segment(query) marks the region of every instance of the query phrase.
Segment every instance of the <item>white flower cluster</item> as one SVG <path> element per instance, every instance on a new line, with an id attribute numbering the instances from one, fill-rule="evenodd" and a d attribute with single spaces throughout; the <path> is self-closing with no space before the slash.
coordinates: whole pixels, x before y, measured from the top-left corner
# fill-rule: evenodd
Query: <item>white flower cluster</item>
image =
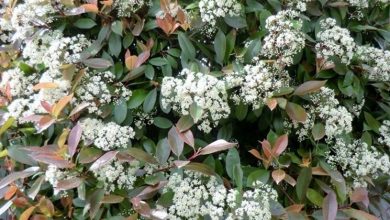
<path id="1" fill-rule="evenodd" d="M 369 1 L 367 0 L 348 0 L 349 5 L 354 7 L 363 8 L 367 8 L 369 5 Z"/>
<path id="2" fill-rule="evenodd" d="M 1 125 L 11 117 L 17 120 L 18 123 L 23 123 L 22 117 L 27 115 L 25 113 L 28 109 L 29 104 L 29 100 L 28 99 L 20 98 L 12 101 L 7 107 L 7 112 L 5 112 L 2 116 Z"/>
<path id="3" fill-rule="evenodd" d="M 119 17 L 131 17 L 131 15 L 141 8 L 150 4 L 150 1 L 148 0 L 114 0 L 113 5 L 114 9 L 115 7 L 117 11 Z"/>
<path id="4" fill-rule="evenodd" d="M 320 21 L 320 25 L 322 30 L 318 33 L 317 38 L 320 42 L 316 44 L 317 56 L 319 58 L 323 58 L 331 63 L 331 58 L 336 59 L 340 59 L 340 63 L 349 64 L 354 55 L 355 45 L 354 39 L 352 38 L 348 29 L 342 28 L 336 25 L 336 20 L 332 18 L 327 18 Z"/>
<path id="5" fill-rule="evenodd" d="M 186 219 L 191 220 L 197 220 L 201 216 L 209 215 L 213 219 L 219 219 L 223 217 L 224 213 L 224 202 L 227 191 L 223 185 L 217 182 L 216 177 L 211 177 L 208 179 L 200 173 L 185 171 L 186 178 L 177 173 L 170 175 L 169 179 L 164 191 L 171 191 L 174 193 L 173 200 L 173 204 L 168 209 L 169 219 L 174 220 Z"/>
<path id="6" fill-rule="evenodd" d="M 289 85 L 290 78 L 287 71 L 279 68 L 275 65 L 268 64 L 263 61 L 259 61 L 252 65 L 246 65 L 244 68 L 243 74 L 235 74 L 230 77 L 227 77 L 227 84 L 231 86 L 235 85 L 239 86 L 238 94 L 233 95 L 232 98 L 235 102 L 241 101 L 240 100 L 246 104 L 252 105 L 253 109 L 257 109 L 261 107 L 265 103 L 268 98 L 272 97 L 275 92 L 284 87 L 288 87 Z"/>
<path id="7" fill-rule="evenodd" d="M 211 34 L 216 30 L 215 28 L 217 21 L 219 18 L 223 18 L 227 16 L 237 16 L 240 14 L 241 8 L 242 7 L 238 0 L 201 0 L 199 2 L 199 6 L 202 22 L 206 23 L 206 34 Z"/>
<path id="8" fill-rule="evenodd" d="M 18 68 L 14 68 L 3 72 L 1 75 L 0 88 L 5 88 L 9 87 L 10 91 L 10 95 L 13 97 L 18 97 L 27 96 L 33 93 L 33 85 L 34 85 L 38 82 L 38 78 L 37 74 L 27 75 L 26 75 Z"/>
<path id="9" fill-rule="evenodd" d="M 341 134 L 348 133 L 352 131 L 352 127 L 353 115 L 343 106 L 339 106 L 339 101 L 335 98 L 335 94 L 333 90 L 323 86 L 319 92 L 310 96 L 310 100 L 313 104 L 304 106 L 306 110 L 307 114 L 307 120 L 303 124 L 293 121 L 293 127 L 297 129 L 298 140 L 303 141 L 307 137 L 311 136 L 311 130 L 316 122 L 320 122 L 324 124 L 325 130 L 326 140 L 329 142 Z"/>
<path id="10" fill-rule="evenodd" d="M 89 113 L 95 113 L 99 115 L 102 114 L 102 110 L 98 108 L 99 106 L 111 103 L 116 101 L 121 98 L 128 99 L 131 95 L 131 91 L 126 88 L 122 83 L 118 83 L 114 84 L 115 76 L 112 72 L 108 71 L 102 72 L 92 72 L 86 71 L 85 75 L 84 75 L 80 84 L 76 90 L 77 102 L 89 103 L 88 109 Z"/>
<path id="11" fill-rule="evenodd" d="M 87 118 L 81 121 L 82 135 L 82 140 L 87 144 L 91 143 L 98 148 L 103 149 L 101 150 L 107 151 L 116 149 L 121 148 L 127 148 L 129 144 L 131 139 L 133 138 L 135 134 L 133 130 L 130 126 L 121 126 L 113 122 L 104 123 L 103 121 L 96 119 L 91 118 Z"/>
<path id="12" fill-rule="evenodd" d="M 267 220 L 271 219 L 270 206 L 269 201 L 276 200 L 277 196 L 276 192 L 270 187 L 259 182 L 254 185 L 254 189 L 245 191 L 241 198 L 238 190 L 232 189 L 228 191 L 214 176 L 208 177 L 196 172 L 189 171 L 185 171 L 183 175 L 176 173 L 170 175 L 168 182 L 163 192 L 174 192 L 173 203 L 168 209 L 169 219 L 176 220 L 183 219 L 196 220 L 202 217 L 208 216 L 211 220 L 220 220 L 225 219 L 234 220 L 238 219 L 261 220 Z"/>
<path id="13" fill-rule="evenodd" d="M 378 49 L 378 48 L 367 46 L 358 46 L 356 50 L 356 54 L 357 60 L 363 63 L 363 68 L 367 70 L 368 72 L 368 79 L 376 81 L 390 81 L 390 51 Z"/>
<path id="14" fill-rule="evenodd" d="M 48 165 L 47 169 L 45 173 L 45 181 L 47 181 L 52 185 L 54 190 L 54 194 L 56 195 L 61 191 L 58 189 L 56 189 L 59 181 L 68 179 L 72 177 L 72 175 L 70 175 L 69 171 L 64 171 L 54 165 Z"/>
<path id="15" fill-rule="evenodd" d="M 371 4 L 385 3 L 389 3 L 389 0 L 371 0 L 373 1 L 367 0 L 347 0 L 347 2 L 351 5 L 349 6 L 360 8 L 368 8 L 371 2 Z"/>
<path id="16" fill-rule="evenodd" d="M 30 40 L 26 41 L 26 44 L 23 49 L 23 57 L 29 59 L 28 64 L 34 65 L 43 63 L 47 67 L 51 69 L 58 69 L 61 65 L 68 64 L 73 64 L 79 62 L 81 58 L 81 52 L 86 48 L 92 44 L 84 35 L 80 34 L 70 37 L 66 37 L 59 31 L 55 31 L 50 33 L 45 33 Z"/>
<path id="17" fill-rule="evenodd" d="M 0 4 L 0 40 L 1 43 L 9 43 L 11 42 L 13 27 L 12 29 L 11 18 L 12 14 L 11 13 L 10 7 L 4 3 L 2 4 Z"/>
<path id="18" fill-rule="evenodd" d="M 344 176 L 352 178 L 354 187 L 366 187 L 367 185 L 366 179 L 368 178 L 375 179 L 383 173 L 387 175 L 390 171 L 390 163 L 389 156 L 385 154 L 382 154 L 373 147 L 368 145 L 360 140 L 356 140 L 352 143 L 345 143 L 342 139 L 337 139 L 335 144 L 332 146 L 333 153 L 329 152 L 327 156 L 327 162 L 334 166 L 338 166 L 342 168 Z"/>
<path id="19" fill-rule="evenodd" d="M 365 99 L 362 99 L 360 103 L 357 103 L 353 104 L 349 110 L 352 113 L 357 117 L 360 115 L 365 104 Z"/>
<path id="20" fill-rule="evenodd" d="M 253 186 L 254 189 L 245 191 L 242 195 L 239 191 L 235 189 L 231 189 L 227 195 L 227 204 L 232 211 L 228 215 L 227 220 L 268 220 L 272 218 L 270 208 L 271 210 L 270 203 L 272 201 L 277 201 L 277 194 L 275 190 L 259 181 L 256 181 Z"/>
<path id="21" fill-rule="evenodd" d="M 205 74 L 200 72 L 196 73 L 188 69 L 183 69 L 177 78 L 173 77 L 164 77 L 162 81 L 161 90 L 162 99 L 161 101 L 163 108 L 168 108 L 170 105 L 174 111 L 178 112 L 182 115 L 189 115 L 191 111 L 191 108 L 198 108 L 201 114 L 199 118 L 195 123 L 200 122 L 198 126 L 199 129 L 207 133 L 211 131 L 212 127 L 218 125 L 220 120 L 229 116 L 230 110 L 227 93 L 224 81 L 220 80 L 213 76 Z"/>
<path id="22" fill-rule="evenodd" d="M 313 1 L 311 0 L 287 0 L 287 5 L 291 8 L 293 8 L 303 12 L 306 11 L 307 7 L 307 3 Z"/>
<path id="23" fill-rule="evenodd" d="M 302 26 L 302 22 L 299 16 L 299 12 L 291 10 L 283 10 L 274 15 L 268 17 L 266 21 L 266 29 L 268 29 L 269 33 L 264 39 L 264 44 L 262 48 L 262 54 L 270 58 L 276 58 L 278 62 L 283 65 L 291 65 L 293 62 L 293 57 L 302 50 L 305 46 L 305 38 L 304 34 L 301 30 Z"/>
<path id="24" fill-rule="evenodd" d="M 379 129 L 380 135 L 382 137 L 378 138 L 378 142 L 384 145 L 385 145 L 390 148 L 390 120 L 384 120 L 382 124 Z"/>
<path id="25" fill-rule="evenodd" d="M 157 112 L 153 111 L 149 113 L 147 113 L 143 111 L 135 111 L 137 112 L 132 112 L 134 113 L 133 118 L 134 124 L 138 129 L 142 129 L 144 127 L 148 125 L 152 125 L 154 121 L 153 115 L 157 114 L 155 113 Z"/>
<path id="26" fill-rule="evenodd" d="M 93 171 L 93 173 L 99 182 L 103 183 L 106 193 L 112 192 L 118 189 L 124 189 L 128 190 L 133 189 L 133 186 L 137 178 L 136 174 L 140 167 L 139 161 L 135 160 L 128 163 L 119 161 L 120 160 L 115 160 L 110 163 L 103 166 Z"/>
<path id="27" fill-rule="evenodd" d="M 10 20 L 13 32 L 12 40 L 16 40 L 19 39 L 24 40 L 31 36 L 35 32 L 38 27 L 46 27 L 46 25 L 54 21 L 54 16 L 51 16 L 57 11 L 53 7 L 50 0 L 24 0 L 24 2 L 20 4 L 17 4 L 15 8 L 13 8 L 12 13 Z"/>

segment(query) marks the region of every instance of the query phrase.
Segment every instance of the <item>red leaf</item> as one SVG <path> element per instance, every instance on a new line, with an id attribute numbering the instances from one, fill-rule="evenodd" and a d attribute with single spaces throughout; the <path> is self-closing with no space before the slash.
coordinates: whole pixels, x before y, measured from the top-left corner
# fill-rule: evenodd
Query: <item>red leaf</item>
<path id="1" fill-rule="evenodd" d="M 329 191 L 328 195 L 324 198 L 323 205 L 323 214 L 324 220 L 335 220 L 336 218 L 338 206 L 336 196 L 334 192 L 333 191 Z"/>
<path id="2" fill-rule="evenodd" d="M 199 155 L 205 155 L 210 154 L 221 151 L 229 149 L 237 145 L 236 143 L 231 143 L 224 140 L 217 140 L 210 144 L 200 150 Z"/>
<path id="3" fill-rule="evenodd" d="M 140 67 L 143 63 L 147 61 L 150 56 L 150 50 L 147 50 L 145 51 L 140 54 L 139 55 L 135 63 L 134 69 L 135 68 Z"/>
<path id="4" fill-rule="evenodd" d="M 303 96 L 303 95 L 314 92 L 320 90 L 320 88 L 324 86 L 327 81 L 326 80 L 324 81 L 308 81 L 299 86 L 294 92 L 293 95 Z"/>
<path id="5" fill-rule="evenodd" d="M 28 177 L 34 174 L 39 171 L 40 168 L 38 167 L 31 167 L 22 171 L 16 172 L 14 172 L 5 177 L 0 180 L 0 189 L 1 189 L 18 179 L 20 179 Z"/>
<path id="6" fill-rule="evenodd" d="M 118 151 L 111 151 L 106 153 L 97 160 L 91 165 L 90 170 L 95 170 L 109 163 L 115 158 L 118 153 Z"/>
<path id="7" fill-rule="evenodd" d="M 67 190 L 75 188 L 77 188 L 83 181 L 82 179 L 77 177 L 74 177 L 70 179 L 60 180 L 59 180 L 56 188 L 59 189 L 63 190 Z"/>
<path id="8" fill-rule="evenodd" d="M 351 202 L 355 203 L 358 202 L 362 202 L 367 208 L 369 204 L 369 199 L 367 189 L 365 188 L 360 187 L 355 189 L 350 196 Z"/>
<path id="9" fill-rule="evenodd" d="M 268 140 L 264 140 L 261 142 L 262 148 L 263 150 L 265 155 L 267 158 L 268 159 L 272 158 L 273 154 L 271 149 L 271 145 Z"/>
<path id="10" fill-rule="evenodd" d="M 188 131 L 182 132 L 178 131 L 178 128 L 177 130 L 179 133 L 180 138 L 187 144 L 193 148 L 194 148 L 195 143 L 194 142 L 194 138 L 193 134 L 191 130 L 186 130 Z"/>
<path id="11" fill-rule="evenodd" d="M 153 197 L 153 196 L 156 192 L 167 184 L 167 181 L 162 181 L 157 184 L 153 186 L 148 186 L 137 195 L 137 197 L 143 200 L 149 199 Z"/>
<path id="12" fill-rule="evenodd" d="M 184 142 L 180 137 L 179 133 L 176 127 L 174 126 L 172 126 L 172 127 L 168 133 L 168 142 L 172 151 L 175 155 L 180 156 L 183 150 L 184 146 Z"/>
<path id="13" fill-rule="evenodd" d="M 55 154 L 49 153 L 45 154 L 36 154 L 33 157 L 34 160 L 45 163 L 45 164 L 49 164 L 57 166 L 59 168 L 70 168 L 74 166 L 74 164 L 70 162 Z"/>
<path id="14" fill-rule="evenodd" d="M 285 171 L 284 171 L 280 169 L 278 170 L 274 170 L 272 173 L 272 177 L 276 183 L 277 184 L 278 184 L 284 179 L 286 175 Z"/>
<path id="15" fill-rule="evenodd" d="M 286 134 L 281 136 L 276 140 L 276 141 L 274 146 L 272 150 L 274 156 L 275 154 L 276 158 L 278 156 L 283 152 L 284 152 L 288 145 L 288 135 Z"/>
<path id="16" fill-rule="evenodd" d="M 78 145 L 81 139 L 82 131 L 82 129 L 80 123 L 78 122 L 72 129 L 70 132 L 68 139 L 68 152 L 70 157 L 74 157 L 73 156 L 75 153 Z"/>

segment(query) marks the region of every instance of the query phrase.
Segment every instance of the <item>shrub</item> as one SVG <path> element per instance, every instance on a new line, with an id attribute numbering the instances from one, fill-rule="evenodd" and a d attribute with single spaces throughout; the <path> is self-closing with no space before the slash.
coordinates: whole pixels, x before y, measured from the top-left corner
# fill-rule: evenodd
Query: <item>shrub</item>
<path id="1" fill-rule="evenodd" d="M 0 2 L 0 68 L 1 72 L 0 93 L 0 159 L 0 214 L 19 219 L 324 219 L 346 218 L 363 219 L 390 219 L 389 173 L 390 131 L 390 5 L 388 0 L 318 0 L 263 0 L 180 0 L 5 0 Z"/>

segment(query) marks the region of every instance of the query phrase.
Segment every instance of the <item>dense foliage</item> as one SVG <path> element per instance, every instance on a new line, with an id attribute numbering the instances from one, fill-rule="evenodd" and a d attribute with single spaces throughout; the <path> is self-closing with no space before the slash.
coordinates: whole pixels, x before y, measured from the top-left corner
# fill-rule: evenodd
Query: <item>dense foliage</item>
<path id="1" fill-rule="evenodd" d="M 384 0 L 160 0 L 0 0 L 0 93 L 0 136 L 0 215 L 21 219 L 311 219 L 390 219 L 390 1 Z"/>

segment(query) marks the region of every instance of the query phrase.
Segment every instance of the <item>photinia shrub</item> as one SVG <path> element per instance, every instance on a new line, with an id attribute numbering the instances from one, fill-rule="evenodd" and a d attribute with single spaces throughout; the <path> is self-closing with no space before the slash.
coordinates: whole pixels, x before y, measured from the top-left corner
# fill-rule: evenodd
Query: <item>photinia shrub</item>
<path id="1" fill-rule="evenodd" d="M 280 219 L 356 219 L 361 220 L 390 219 L 390 2 L 386 0 L 179 0 L 0 0 L 0 142 L 0 219 L 194 219 L 243 219 L 257 220 Z"/>

